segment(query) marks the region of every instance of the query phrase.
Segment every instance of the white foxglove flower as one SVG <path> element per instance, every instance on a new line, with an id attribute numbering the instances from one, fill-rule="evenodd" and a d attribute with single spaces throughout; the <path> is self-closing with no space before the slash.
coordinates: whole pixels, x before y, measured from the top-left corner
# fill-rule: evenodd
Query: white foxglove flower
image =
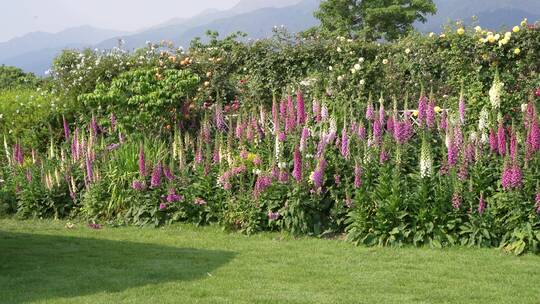
<path id="1" fill-rule="evenodd" d="M 424 139 L 422 142 L 421 152 L 420 159 L 420 174 L 422 178 L 429 177 L 432 175 L 433 167 L 433 161 L 430 148 L 428 142 Z"/>
<path id="2" fill-rule="evenodd" d="M 501 95 L 502 89 L 504 85 L 498 78 L 499 77 L 495 77 L 492 86 L 489 91 L 490 102 L 492 106 L 493 109 L 497 109 L 500 107 L 501 101 Z"/>

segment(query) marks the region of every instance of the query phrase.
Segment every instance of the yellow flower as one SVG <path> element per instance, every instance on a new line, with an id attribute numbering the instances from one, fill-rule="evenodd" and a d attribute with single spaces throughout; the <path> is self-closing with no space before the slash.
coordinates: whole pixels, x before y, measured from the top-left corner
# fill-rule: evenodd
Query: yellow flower
<path id="1" fill-rule="evenodd" d="M 514 33 L 518 33 L 520 31 L 520 27 L 518 26 L 514 26 L 512 30 Z"/>
<path id="2" fill-rule="evenodd" d="M 435 36 L 435 33 L 434 32 L 430 32 L 429 35 L 430 39 L 431 38 Z"/>
<path id="3" fill-rule="evenodd" d="M 505 34 L 505 38 L 511 38 L 512 34 L 512 32 L 506 32 Z"/>
<path id="4" fill-rule="evenodd" d="M 488 41 L 483 38 L 479 38 L 479 42 L 482 43 L 486 43 L 484 42 Z"/>
<path id="5" fill-rule="evenodd" d="M 527 25 L 528 21 L 528 19 L 526 18 L 521 22 L 521 26 L 524 27 Z"/>
<path id="6" fill-rule="evenodd" d="M 251 162 L 253 162 L 257 157 L 257 155 L 253 153 L 248 153 L 247 160 Z"/>
<path id="7" fill-rule="evenodd" d="M 388 59 L 383 59 L 382 63 L 385 65 L 388 64 L 389 60 L 388 62 Z"/>
<path id="8" fill-rule="evenodd" d="M 495 38 L 493 35 L 489 35 L 487 38 L 487 41 L 490 43 L 494 43 L 496 39 Z"/>
<path id="9" fill-rule="evenodd" d="M 500 34 L 497 34 L 494 36 L 495 40 L 499 40 L 500 38 Z"/>
<path id="10" fill-rule="evenodd" d="M 413 112 L 413 116 L 418 116 L 419 112 L 418 110 L 414 110 Z"/>
<path id="11" fill-rule="evenodd" d="M 446 36 L 444 33 L 442 34 L 440 34 L 439 38 L 445 38 Z"/>
<path id="12" fill-rule="evenodd" d="M 465 33 L 465 29 L 464 28 L 460 28 L 457 30 L 457 34 L 459 35 L 463 35 Z"/>
<path id="13" fill-rule="evenodd" d="M 517 49 L 514 49 L 514 53 L 515 55 L 519 55 L 521 51 L 519 48 L 515 48 Z"/>
<path id="14" fill-rule="evenodd" d="M 443 109 L 438 106 L 437 106 L 434 108 L 435 112 L 440 113 L 442 110 Z"/>
<path id="15" fill-rule="evenodd" d="M 476 26 L 475 29 L 476 32 L 481 32 L 482 30 L 482 28 L 480 26 Z"/>

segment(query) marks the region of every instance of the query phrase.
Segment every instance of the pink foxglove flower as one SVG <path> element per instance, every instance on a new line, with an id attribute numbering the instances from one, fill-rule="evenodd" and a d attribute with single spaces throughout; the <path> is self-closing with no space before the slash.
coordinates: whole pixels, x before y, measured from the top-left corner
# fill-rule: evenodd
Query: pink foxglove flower
<path id="1" fill-rule="evenodd" d="M 427 124 L 428 128 L 432 128 L 434 127 L 436 122 L 435 121 L 436 117 L 435 108 L 436 105 L 434 100 L 431 100 L 428 104 L 426 111 L 426 126 Z"/>
<path id="2" fill-rule="evenodd" d="M 421 96 L 419 100 L 418 107 L 418 122 L 420 126 L 423 126 L 426 119 L 427 103 L 427 99 L 425 96 Z"/>
<path id="3" fill-rule="evenodd" d="M 505 129 L 501 122 L 498 128 L 497 137 L 498 149 L 498 153 L 503 156 L 506 155 L 506 138 Z"/>
<path id="4" fill-rule="evenodd" d="M 462 199 L 460 195 L 456 192 L 453 194 L 452 201 L 452 207 L 455 209 L 459 209 L 461 207 Z"/>
<path id="5" fill-rule="evenodd" d="M 497 153 L 498 152 L 498 148 L 497 135 L 493 129 L 490 129 L 489 140 L 490 147 L 490 151 L 493 153 Z"/>
<path id="6" fill-rule="evenodd" d="M 310 136 L 310 132 L 308 128 L 307 127 L 303 127 L 300 140 L 300 151 L 303 152 L 306 150 L 307 146 L 307 142 Z"/>
<path id="7" fill-rule="evenodd" d="M 362 183 L 362 169 L 360 165 L 356 163 L 354 171 L 355 176 L 354 183 L 354 187 L 357 189 L 361 187 Z"/>
<path id="8" fill-rule="evenodd" d="M 374 120 L 375 116 L 374 115 L 374 109 L 372 104 L 370 102 L 367 106 L 366 110 L 365 117 L 368 121 L 370 121 Z"/>
<path id="9" fill-rule="evenodd" d="M 314 119 L 317 123 L 321 121 L 322 119 L 321 106 L 319 102 L 315 100 L 314 99 L 312 106 L 312 110 Z"/>
<path id="10" fill-rule="evenodd" d="M 537 194 L 536 192 L 535 201 L 535 206 L 537 214 L 540 214 L 540 192 L 538 192 Z"/>
<path id="11" fill-rule="evenodd" d="M 346 128 L 343 128 L 342 131 L 341 143 L 341 147 L 340 151 L 343 158 L 347 159 L 349 158 L 349 142 Z"/>
<path id="12" fill-rule="evenodd" d="M 162 166 L 160 162 L 158 162 L 155 166 L 152 172 L 151 178 L 151 182 L 150 187 L 153 188 L 157 188 L 161 186 L 161 182 L 162 174 L 163 171 Z"/>
<path id="13" fill-rule="evenodd" d="M 484 212 L 486 208 L 485 199 L 484 201 L 483 193 L 481 193 L 477 210 L 479 215 L 482 215 Z"/>

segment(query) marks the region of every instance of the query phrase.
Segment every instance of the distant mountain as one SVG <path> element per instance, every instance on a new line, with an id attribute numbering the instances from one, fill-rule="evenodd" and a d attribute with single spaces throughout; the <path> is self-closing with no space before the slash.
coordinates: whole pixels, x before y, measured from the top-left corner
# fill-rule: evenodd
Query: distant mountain
<path id="1" fill-rule="evenodd" d="M 476 23 L 485 28 L 496 29 L 503 27 L 512 27 L 521 22 L 525 17 L 531 22 L 540 20 L 540 0 L 434 0 L 437 7 L 437 14 L 433 16 L 428 16 L 428 20 L 425 24 L 417 23 L 416 28 L 423 32 L 440 32 L 445 24 L 449 22 L 458 20 L 462 21 L 466 24 L 473 24 L 472 16 L 476 17 Z"/>
<path id="2" fill-rule="evenodd" d="M 33 72 L 41 76 L 46 69 L 41 68 L 49 66 L 55 55 L 64 48 L 78 48 L 86 46 L 91 46 L 108 38 L 124 34 L 124 32 L 109 30 L 99 29 L 88 26 L 82 26 L 65 30 L 57 33 L 33 32 L 20 37 L 14 38 L 6 42 L 0 43 L 0 64 L 14 65 L 22 68 L 24 66 L 26 71 Z M 47 60 L 48 64 L 40 61 Z"/>
<path id="3" fill-rule="evenodd" d="M 173 19 L 168 21 L 157 27 L 153 27 L 147 30 L 131 35 L 127 35 L 120 37 L 116 37 L 102 42 L 97 45 L 98 48 L 111 48 L 117 45 L 118 38 L 122 38 L 125 42 L 125 48 L 130 49 L 141 47 L 148 41 L 158 42 L 164 40 L 182 41 L 181 45 L 186 46 L 193 37 L 185 38 L 184 33 L 189 32 L 196 28 L 206 27 L 204 31 L 198 36 L 203 36 L 207 29 L 216 30 L 221 33 L 219 26 L 215 21 L 224 21 L 230 18 L 246 18 L 246 14 L 265 8 L 282 8 L 294 6 L 302 2 L 302 0 L 242 0 L 231 9 L 222 11 L 216 10 L 207 10 L 189 19 Z M 319 0 L 304 0 L 304 2 L 311 3 L 318 3 L 315 7 L 306 7 L 309 11 L 306 12 L 310 14 L 309 19 L 313 19 L 312 13 L 318 6 Z M 240 27 L 233 31 L 241 31 L 248 32 L 245 28 Z M 178 37 L 184 36 L 183 39 Z"/>
<path id="4" fill-rule="evenodd" d="M 183 22 L 122 37 L 128 50 L 143 46 L 146 41 L 152 41 L 171 40 L 178 44 L 186 47 L 193 38 L 204 36 L 207 30 L 214 30 L 219 32 L 222 37 L 240 30 L 249 34 L 250 38 L 260 38 L 267 37 L 271 32 L 274 25 L 285 25 L 290 31 L 300 31 L 317 24 L 316 20 L 313 16 L 313 11 L 318 7 L 320 0 L 244 0 L 230 10 L 224 11 L 215 11 L 196 16 Z M 110 48 L 115 46 L 119 37 L 115 37 L 98 44 L 97 48 Z M 291 3 L 295 5 L 286 6 Z"/>
<path id="5" fill-rule="evenodd" d="M 125 42 L 124 46 L 129 50 L 144 46 L 147 41 L 173 40 L 177 45 L 187 46 L 194 37 L 204 37 L 207 30 L 219 31 L 221 37 L 239 31 L 245 32 L 253 39 L 268 37 L 271 33 L 273 26 L 285 25 L 290 32 L 297 32 L 319 24 L 313 15 L 322 0 L 242 0 L 229 11 L 208 10 L 188 19 L 172 19 L 156 26 L 128 34 L 105 30 L 100 30 L 89 27 L 81 27 L 54 34 L 44 33 L 33 33 L 0 44 L 0 64 L 14 65 L 41 75 L 49 66 L 54 56 L 63 48 L 96 47 L 102 49 L 115 47 L 121 37 Z M 474 22 L 485 28 L 497 29 L 505 26 L 510 27 L 520 22 L 524 17 L 533 22 L 540 19 L 540 0 L 435 0 L 438 10 L 436 15 L 428 17 L 428 23 L 415 25 L 417 29 L 424 32 L 438 32 L 450 21 L 460 20 L 467 24 L 472 24 L 472 16 L 476 16 L 478 21 Z"/>

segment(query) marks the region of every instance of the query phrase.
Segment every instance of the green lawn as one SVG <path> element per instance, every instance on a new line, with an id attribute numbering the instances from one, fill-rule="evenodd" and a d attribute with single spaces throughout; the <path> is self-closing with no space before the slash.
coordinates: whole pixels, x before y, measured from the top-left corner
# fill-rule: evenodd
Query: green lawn
<path id="1" fill-rule="evenodd" d="M 40 221 L 19 221 L 5 219 L 0 221 L 0 303 L 261 303 L 540 303 L 540 256 L 515 257 L 496 250 L 459 248 L 446 250 L 407 248 L 372 248 L 356 247 L 342 241 L 310 238 L 294 239 L 278 234 L 261 234 L 249 237 L 238 234 L 228 234 L 215 227 L 197 228 L 186 224 L 159 229 L 123 228 L 104 228 L 100 230 L 92 230 L 81 224 L 70 230 L 64 227 L 66 222 Z"/>

